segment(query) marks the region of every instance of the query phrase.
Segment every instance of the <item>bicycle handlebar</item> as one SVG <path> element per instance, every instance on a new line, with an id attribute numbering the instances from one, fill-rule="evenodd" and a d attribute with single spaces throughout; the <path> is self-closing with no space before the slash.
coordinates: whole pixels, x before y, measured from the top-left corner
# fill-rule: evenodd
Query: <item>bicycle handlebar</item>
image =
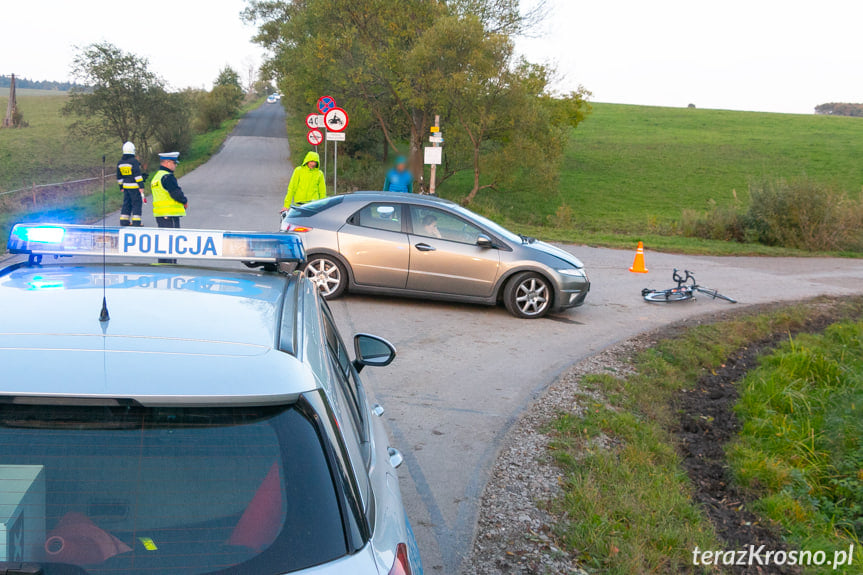
<path id="1" fill-rule="evenodd" d="M 678 268 L 673 268 L 673 281 L 678 282 L 678 287 L 691 280 L 692 280 L 693 284 L 695 283 L 695 278 L 693 274 L 688 270 L 684 270 L 684 276 L 681 276 Z"/>

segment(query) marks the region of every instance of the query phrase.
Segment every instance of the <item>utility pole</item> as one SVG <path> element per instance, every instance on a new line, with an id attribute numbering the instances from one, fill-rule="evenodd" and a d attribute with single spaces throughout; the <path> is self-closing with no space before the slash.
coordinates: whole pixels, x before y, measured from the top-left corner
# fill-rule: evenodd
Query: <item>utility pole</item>
<path id="1" fill-rule="evenodd" d="M 18 114 L 16 90 L 16 82 L 15 75 L 12 73 L 6 114 L 2 123 L 2 128 L 12 128 L 17 126 L 19 114 Z"/>
<path id="2" fill-rule="evenodd" d="M 436 195 L 436 168 L 437 164 L 432 164 L 430 174 L 430 183 L 429 194 L 433 196 Z M 434 138 L 435 137 L 439 136 L 440 126 L 440 116 L 435 114 L 435 118 L 434 129 L 432 130 Z M 433 140 L 433 147 L 439 147 L 439 142 Z"/>

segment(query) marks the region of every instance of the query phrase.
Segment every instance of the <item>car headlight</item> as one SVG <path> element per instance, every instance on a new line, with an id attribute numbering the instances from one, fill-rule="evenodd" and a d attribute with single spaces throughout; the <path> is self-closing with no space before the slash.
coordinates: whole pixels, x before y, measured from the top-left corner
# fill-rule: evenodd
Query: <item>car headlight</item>
<path id="1" fill-rule="evenodd" d="M 584 268 L 570 268 L 566 269 L 557 269 L 558 273 L 566 276 L 583 278 L 587 279 L 587 274 Z"/>

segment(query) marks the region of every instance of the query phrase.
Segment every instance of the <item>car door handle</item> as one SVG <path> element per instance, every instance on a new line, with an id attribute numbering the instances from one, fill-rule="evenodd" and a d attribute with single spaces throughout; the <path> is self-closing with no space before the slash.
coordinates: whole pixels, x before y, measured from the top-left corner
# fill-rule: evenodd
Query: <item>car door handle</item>
<path id="1" fill-rule="evenodd" d="M 436 248 L 425 243 L 420 243 L 415 245 L 415 248 L 419 250 L 419 251 L 423 251 L 427 252 L 436 250 Z"/>
<path id="2" fill-rule="evenodd" d="M 400 451 L 392 447 L 388 447 L 388 453 L 389 461 L 391 466 L 396 469 L 400 467 L 404 462 L 404 458 Z"/>

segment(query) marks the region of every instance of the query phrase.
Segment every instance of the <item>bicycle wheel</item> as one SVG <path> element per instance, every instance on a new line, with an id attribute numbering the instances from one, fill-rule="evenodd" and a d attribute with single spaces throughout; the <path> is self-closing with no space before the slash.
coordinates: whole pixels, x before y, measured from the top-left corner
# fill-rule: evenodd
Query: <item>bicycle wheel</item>
<path id="1" fill-rule="evenodd" d="M 709 296 L 715 299 L 722 299 L 731 303 L 739 303 L 734 299 L 723 295 L 719 293 L 715 290 L 709 288 L 699 287 L 694 288 L 699 292 Z"/>
<path id="2" fill-rule="evenodd" d="M 693 297 L 691 290 L 674 288 L 674 289 L 655 291 L 649 291 L 643 292 L 643 297 L 647 302 L 656 303 L 671 303 L 691 300 Z"/>

